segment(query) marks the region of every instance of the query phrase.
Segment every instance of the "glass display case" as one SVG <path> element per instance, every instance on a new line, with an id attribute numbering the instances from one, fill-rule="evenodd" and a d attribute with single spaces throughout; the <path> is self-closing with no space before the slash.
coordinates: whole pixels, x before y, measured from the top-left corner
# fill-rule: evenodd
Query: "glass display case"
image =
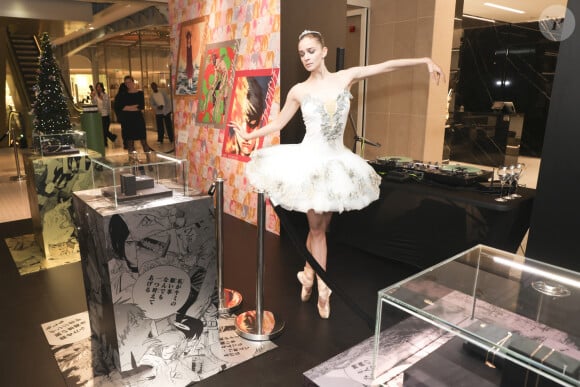
<path id="1" fill-rule="evenodd" d="M 87 149 L 86 132 L 78 130 L 80 131 L 70 131 L 61 133 L 49 134 L 32 133 L 33 152 L 43 157 L 52 156 L 68 155 L 83 154 L 87 154 Z"/>
<path id="2" fill-rule="evenodd" d="M 187 196 L 188 192 L 187 178 L 188 174 L 188 164 L 186 159 L 179 159 L 172 155 L 151 151 L 151 152 L 114 155 L 93 159 L 93 187 L 98 188 L 103 196 L 109 198 L 116 207 L 122 202 L 138 200 L 153 199 L 172 196 L 175 191 Z"/>
<path id="3" fill-rule="evenodd" d="M 478 245 L 379 292 L 373 359 L 373 385 L 401 385 L 391 383 L 397 378 L 404 385 L 419 385 L 422 379 L 431 381 L 425 385 L 456 385 L 461 382 L 474 385 L 529 386 L 580 386 L 580 298 L 580 273 L 572 271 L 482 245 Z"/>

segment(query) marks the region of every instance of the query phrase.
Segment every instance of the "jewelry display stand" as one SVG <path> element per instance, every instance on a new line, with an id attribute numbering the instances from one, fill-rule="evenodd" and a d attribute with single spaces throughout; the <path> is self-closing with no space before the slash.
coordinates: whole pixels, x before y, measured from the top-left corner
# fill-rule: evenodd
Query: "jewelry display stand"
<path id="1" fill-rule="evenodd" d="M 265 200 L 263 191 L 258 191 L 257 215 L 258 241 L 256 299 L 256 310 L 247 311 L 237 316 L 235 322 L 236 332 L 243 338 L 254 341 L 262 341 L 269 340 L 279 335 L 283 330 L 285 323 L 277 318 L 273 312 L 263 310 L 263 288 L 264 266 L 264 242 L 265 220 Z"/>
<path id="2" fill-rule="evenodd" d="M 496 370 L 493 379 L 501 379 L 501 386 L 534 385 L 539 387 L 560 385 L 580 387 L 580 337 L 578 301 L 580 284 L 580 273 L 561 268 L 483 245 L 477 245 L 424 271 L 380 291 L 378 304 L 373 356 L 373 385 L 386 385 L 398 375 L 405 373 L 405 381 L 413 369 L 413 379 L 428 372 L 432 380 L 438 377 L 449 379 L 450 375 L 443 375 L 441 368 L 413 366 L 419 359 L 429 357 L 422 364 L 437 364 L 432 356 L 450 358 L 443 347 L 446 341 L 455 336 L 463 342 L 461 355 L 477 359 L 481 366 Z M 408 339 L 418 345 L 408 356 L 395 348 L 389 335 L 389 317 L 401 312 L 411 315 L 406 320 L 420 320 L 438 330 L 431 339 L 415 337 L 407 331 Z M 466 372 L 460 384 L 475 383 Z M 457 385 L 457 381 L 449 385 Z"/>
<path id="3" fill-rule="evenodd" d="M 69 251 L 71 245 L 76 245 L 76 232 L 73 219 L 72 200 L 73 191 L 89 189 L 93 187 L 92 174 L 93 165 L 91 159 L 92 154 L 85 148 L 80 147 L 81 151 L 74 154 L 49 155 L 36 150 L 32 150 L 23 152 L 23 158 L 26 175 L 27 190 L 35 239 L 43 254 L 46 259 L 58 255 L 62 256 L 64 250 Z"/>
<path id="4" fill-rule="evenodd" d="M 100 188 L 74 192 L 73 202 L 78 224 L 78 236 L 91 332 L 100 347 L 98 352 L 103 359 L 112 359 L 120 372 L 135 370 L 147 364 L 152 353 L 146 352 L 156 340 L 161 341 L 170 336 L 184 345 L 201 339 L 204 344 L 197 347 L 198 356 L 213 356 L 200 330 L 218 332 L 218 308 L 216 247 L 212 197 L 206 196 L 191 197 L 175 191 L 171 197 L 120 203 L 103 196 Z"/>

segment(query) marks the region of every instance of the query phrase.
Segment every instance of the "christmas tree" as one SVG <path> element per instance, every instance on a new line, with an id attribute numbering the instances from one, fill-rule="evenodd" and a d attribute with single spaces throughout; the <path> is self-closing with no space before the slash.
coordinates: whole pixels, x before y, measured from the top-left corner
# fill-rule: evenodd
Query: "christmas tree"
<path id="1" fill-rule="evenodd" d="M 52 48 L 49 37 L 47 33 L 43 33 L 40 42 L 40 51 L 41 49 L 38 77 L 35 89 L 36 99 L 33 104 L 33 112 L 35 116 L 34 125 L 36 132 L 43 135 L 64 133 L 72 131 L 72 127 L 70 119 L 70 114 L 63 91 L 61 81 L 61 73 L 53 54 Z"/>

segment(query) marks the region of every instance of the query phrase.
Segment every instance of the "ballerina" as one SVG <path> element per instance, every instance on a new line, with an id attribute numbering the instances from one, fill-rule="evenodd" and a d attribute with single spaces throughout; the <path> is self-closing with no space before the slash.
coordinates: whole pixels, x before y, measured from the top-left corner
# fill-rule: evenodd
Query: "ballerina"
<path id="1" fill-rule="evenodd" d="M 343 143 L 343 136 L 352 97 L 349 90 L 358 81 L 376 75 L 416 65 L 426 65 L 428 71 L 437 84 L 445 78 L 441 68 L 429 58 L 395 59 L 372 65 L 353 67 L 333 73 L 328 70 L 325 64 L 327 51 L 322 34 L 317 31 L 305 30 L 298 37 L 298 51 L 302 64 L 310 74 L 306 80 L 293 86 L 288 93 L 285 104 L 276 118 L 261 128 L 249 133 L 244 130 L 243 123 L 233 122 L 228 123 L 239 136 L 248 140 L 282 130 L 300 107 L 306 127 L 306 133 L 301 143 L 279 145 L 254 151 L 246 167 L 246 173 L 251 185 L 267 194 L 274 205 L 279 205 L 288 210 L 304 212 L 307 217 L 309 228 L 306 244 L 308 250 L 322 268 L 326 271 L 327 259 L 326 231 L 334 212 L 362 209 L 378 198 L 381 178 L 366 161 L 346 148 Z M 303 270 L 296 274 L 301 285 L 301 301 L 309 301 L 316 276 L 319 297 L 317 305 L 320 316 L 326 319 L 330 314 L 329 298 L 332 291 L 306 262 Z"/>

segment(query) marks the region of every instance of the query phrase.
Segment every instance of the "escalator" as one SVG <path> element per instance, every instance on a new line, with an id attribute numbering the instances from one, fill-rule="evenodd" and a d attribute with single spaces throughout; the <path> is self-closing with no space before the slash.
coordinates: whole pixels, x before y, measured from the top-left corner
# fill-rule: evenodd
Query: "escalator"
<path id="1" fill-rule="evenodd" d="M 31 143 L 32 129 L 32 117 L 28 112 L 32 112 L 32 105 L 35 99 L 35 87 L 37 83 L 39 64 L 40 50 L 38 41 L 35 35 L 31 34 L 21 34 L 11 33 L 8 31 L 6 35 L 7 59 L 8 69 L 11 76 L 7 77 L 7 81 L 12 92 L 14 103 L 13 109 L 23 114 L 25 125 L 24 129 L 25 137 L 25 143 Z M 70 113 L 71 122 L 74 126 L 80 123 L 80 119 L 81 109 L 75 105 L 69 89 L 64 81 L 61 73 L 61 82 L 63 91 L 66 97 L 68 109 Z"/>
<path id="2" fill-rule="evenodd" d="M 39 67 L 39 59 L 40 53 L 39 48 L 33 35 L 28 35 L 12 34 L 8 33 L 8 39 L 16 68 L 17 69 L 11 68 L 13 76 L 18 76 L 22 81 L 25 93 L 26 105 L 29 109 L 34 99 L 34 87 L 37 81 L 37 71 Z"/>

